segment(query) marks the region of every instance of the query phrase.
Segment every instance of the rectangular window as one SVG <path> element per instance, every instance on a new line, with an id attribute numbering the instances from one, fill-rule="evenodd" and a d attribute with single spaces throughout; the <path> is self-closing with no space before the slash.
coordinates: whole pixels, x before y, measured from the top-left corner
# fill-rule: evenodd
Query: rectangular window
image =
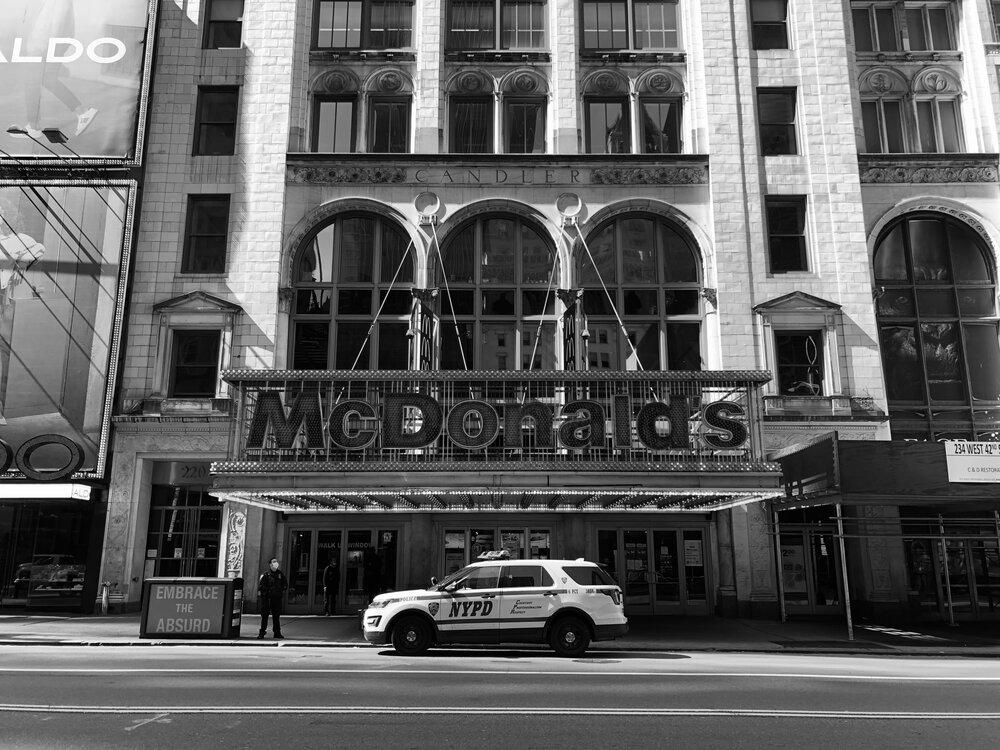
<path id="1" fill-rule="evenodd" d="M 174 330 L 173 336 L 172 366 L 169 393 L 169 397 L 201 398 L 215 397 L 218 378 L 218 363 L 221 332 L 217 330 Z"/>
<path id="2" fill-rule="evenodd" d="M 956 100 L 941 99 L 943 100 L 920 100 L 916 101 L 917 115 L 918 137 L 921 151 L 925 153 L 954 153 L 962 150 L 960 117 Z"/>
<path id="3" fill-rule="evenodd" d="M 618 154 L 630 152 L 630 137 L 628 100 L 624 98 L 612 99 L 586 99 L 586 110 L 587 152 L 599 154 Z"/>
<path id="4" fill-rule="evenodd" d="M 322 0 L 317 3 L 315 47 L 321 49 L 388 49 L 409 48 L 412 43 L 412 0 Z"/>
<path id="5" fill-rule="evenodd" d="M 409 149 L 409 134 L 410 104 L 409 99 L 373 99 L 369 106 L 368 151 L 378 153 L 407 153 Z"/>
<path id="6" fill-rule="evenodd" d="M 621 50 L 628 48 L 627 3 L 623 0 L 583 0 L 582 9 L 583 48 L 595 50 Z"/>
<path id="7" fill-rule="evenodd" d="M 879 51 L 887 52 L 900 50 L 899 31 L 894 9 L 890 7 L 867 6 L 852 8 L 852 17 L 856 51 L 861 52 Z"/>
<path id="8" fill-rule="evenodd" d="M 862 102 L 862 116 L 865 139 L 865 150 L 869 153 L 902 153 L 906 150 L 903 133 L 902 114 L 902 102 L 897 100 L 875 100 Z"/>
<path id="9" fill-rule="evenodd" d="M 913 51 L 948 50 L 955 50 L 954 34 L 951 27 L 949 12 L 947 7 L 923 5 L 908 5 L 906 7 L 906 21 L 909 44 L 909 49 Z"/>
<path id="10" fill-rule="evenodd" d="M 634 0 L 633 5 L 635 32 L 635 49 L 675 49 L 679 47 L 679 39 L 677 17 L 677 3 L 663 0 Z"/>
<path id="11" fill-rule="evenodd" d="M 795 124 L 796 93 L 794 88 L 757 88 L 757 97 L 759 124 L 762 154 L 766 156 L 773 155 L 797 155 Z"/>
<path id="12" fill-rule="evenodd" d="M 449 12 L 448 49 L 459 50 L 493 49 L 495 42 L 495 0 L 451 0 Z"/>
<path id="13" fill-rule="evenodd" d="M 451 104 L 451 128 L 450 149 L 451 153 L 493 153 L 493 97 L 485 97 L 453 98 Z"/>
<path id="14" fill-rule="evenodd" d="M 652 100 L 644 98 L 641 102 L 642 125 L 643 131 L 642 149 L 643 153 L 680 153 L 681 99 Z"/>
<path id="15" fill-rule="evenodd" d="M 244 8 L 244 0 L 209 0 L 206 13 L 206 23 L 204 49 L 216 49 L 237 48 L 241 46 L 242 20 Z"/>
<path id="16" fill-rule="evenodd" d="M 539 0 L 504 0 L 501 5 L 501 47 L 505 49 L 537 49 L 545 46 L 545 3 Z"/>
<path id="17" fill-rule="evenodd" d="M 546 104 L 545 100 L 507 100 L 504 104 L 505 113 L 504 124 L 506 137 L 505 148 L 506 153 L 545 153 L 545 114 Z"/>
<path id="18" fill-rule="evenodd" d="M 236 131 L 239 91 L 238 87 L 199 87 L 196 107 L 194 155 L 233 155 L 235 151 Z"/>
<path id="19" fill-rule="evenodd" d="M 750 0 L 753 48 L 757 50 L 774 49 L 788 49 L 787 17 L 787 0 Z"/>
<path id="20" fill-rule="evenodd" d="M 768 239 L 770 273 L 774 274 L 808 270 L 805 232 L 806 196 L 783 196 L 767 196 L 765 199 Z"/>
<path id="21" fill-rule="evenodd" d="M 811 331 L 775 331 L 775 341 L 777 381 L 780 395 L 801 396 L 823 396 L 823 332 L 818 330 Z"/>
<path id="22" fill-rule="evenodd" d="M 188 197 L 187 219 L 181 272 L 187 274 L 220 274 L 225 272 L 230 204 L 230 195 L 199 195 Z"/>
<path id="23" fill-rule="evenodd" d="M 317 97 L 314 102 L 312 147 L 314 152 L 325 153 L 348 153 L 355 151 L 355 99 L 321 98 Z"/>

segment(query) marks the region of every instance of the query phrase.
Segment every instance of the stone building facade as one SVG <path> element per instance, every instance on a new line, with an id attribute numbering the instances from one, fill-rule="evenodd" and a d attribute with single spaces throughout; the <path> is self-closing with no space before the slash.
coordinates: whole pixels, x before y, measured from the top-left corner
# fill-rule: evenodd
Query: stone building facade
<path id="1" fill-rule="evenodd" d="M 919 3 L 518 0 L 479 1 L 165 0 L 162 8 L 123 385 L 118 403 L 103 578 L 118 581 L 126 600 L 137 604 L 143 576 L 225 574 L 254 579 L 273 554 L 290 570 L 293 612 L 323 610 L 322 571 L 328 559 L 338 565 L 335 608 L 356 610 L 373 590 L 421 585 L 486 549 L 505 546 L 520 556 L 595 557 L 615 568 L 635 613 L 822 614 L 843 608 L 843 570 L 855 600 L 872 612 L 914 613 L 915 567 L 898 504 L 867 503 L 843 511 L 855 524 L 843 566 L 829 509 L 773 510 L 765 498 L 781 494 L 766 455 L 835 431 L 846 440 L 995 439 L 998 416 L 975 373 L 995 370 L 996 329 L 997 41 L 989 3 Z M 754 442 L 742 480 L 696 471 L 594 472 L 575 482 L 564 468 L 519 484 L 507 468 L 379 474 L 364 467 L 276 470 L 247 455 L 244 417 L 263 387 L 302 388 L 301 371 L 355 371 L 371 385 L 378 371 L 560 372 L 737 373 L 770 371 L 772 378 L 745 393 Z M 932 279 L 943 297 L 973 286 L 975 301 L 918 318 L 911 295 Z M 887 290 L 909 300 L 906 311 L 879 305 Z M 919 253 L 924 231 L 934 233 L 933 263 Z M 921 395 L 891 385 L 916 377 Z M 953 367 L 918 356 L 936 348 Z M 972 340 L 989 343 L 987 354 L 971 355 Z M 996 546 L 983 548 L 987 566 L 996 564 Z M 959 256 L 973 271 L 958 280 Z"/>

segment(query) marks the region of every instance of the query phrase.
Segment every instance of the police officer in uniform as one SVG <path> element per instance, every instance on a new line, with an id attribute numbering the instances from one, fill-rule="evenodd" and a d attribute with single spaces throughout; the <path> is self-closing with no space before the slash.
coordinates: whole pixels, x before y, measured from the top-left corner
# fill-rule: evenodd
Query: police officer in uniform
<path id="1" fill-rule="evenodd" d="M 260 608 L 261 624 L 258 639 L 263 639 L 267 630 L 268 614 L 273 617 L 273 639 L 284 639 L 281 633 L 280 618 L 284 595 L 287 588 L 287 580 L 283 572 L 279 570 L 279 563 L 277 558 L 272 558 L 269 563 L 269 570 L 261 575 L 258 584 L 258 597 Z"/>

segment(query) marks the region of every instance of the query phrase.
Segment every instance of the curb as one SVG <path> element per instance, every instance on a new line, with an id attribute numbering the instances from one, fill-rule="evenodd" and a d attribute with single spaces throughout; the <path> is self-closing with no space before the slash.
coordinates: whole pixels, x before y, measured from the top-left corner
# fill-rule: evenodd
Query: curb
<path id="1" fill-rule="evenodd" d="M 609 655 L 617 653 L 676 653 L 680 652 L 701 653 L 784 654 L 838 656 L 860 656 L 1000 659 L 1000 651 L 981 652 L 960 648 L 952 650 L 917 651 L 912 649 L 882 648 L 868 648 L 816 649 L 788 647 L 769 647 L 759 648 L 712 646 L 679 647 L 675 649 L 642 647 L 599 648 L 593 649 L 588 653 Z M 6 640 L 0 640 L 0 646 L 125 647 L 158 647 L 197 646 L 201 647 L 330 648 L 348 648 L 363 649 L 390 648 L 389 644 L 325 641 L 297 641 L 286 639 L 280 642 L 269 640 L 261 642 L 255 639 L 206 641 L 166 640 L 154 640 L 150 639 L 123 641 L 91 640 Z M 548 652 L 547 648 L 530 644 L 513 644 L 504 650 Z M 455 644 L 445 647 L 449 650 L 490 650 L 492 646 L 469 646 L 462 644 Z"/>

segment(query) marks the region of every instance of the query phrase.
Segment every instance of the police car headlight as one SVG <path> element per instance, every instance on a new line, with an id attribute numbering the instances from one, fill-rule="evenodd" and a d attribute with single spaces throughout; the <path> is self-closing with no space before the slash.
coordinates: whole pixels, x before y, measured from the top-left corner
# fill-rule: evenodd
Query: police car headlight
<path id="1" fill-rule="evenodd" d="M 384 608 L 394 601 L 390 599 L 385 600 L 377 601 L 372 601 L 369 605 L 368 609 L 375 609 Z"/>

